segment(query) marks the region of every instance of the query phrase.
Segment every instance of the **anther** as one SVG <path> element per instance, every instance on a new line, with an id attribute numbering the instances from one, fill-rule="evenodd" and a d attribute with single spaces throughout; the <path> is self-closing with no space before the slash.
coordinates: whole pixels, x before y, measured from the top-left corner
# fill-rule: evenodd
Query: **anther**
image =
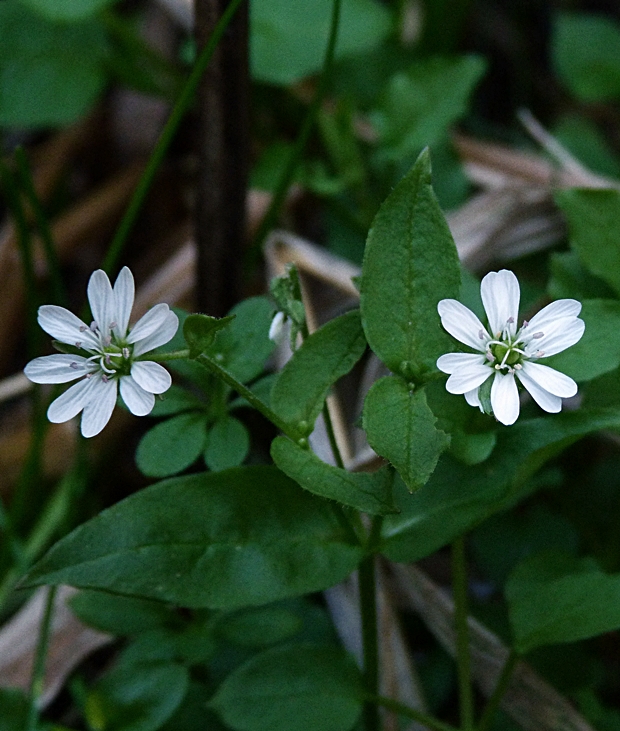
<path id="1" fill-rule="evenodd" d="M 106 347 L 110 345 L 111 343 L 111 336 L 109 335 L 103 339 L 104 344 Z"/>
<path id="2" fill-rule="evenodd" d="M 106 354 L 105 359 L 106 364 L 110 365 L 109 364 L 111 363 L 111 359 L 109 354 Z"/>
<path id="3" fill-rule="evenodd" d="M 96 322 L 94 321 L 93 320 L 90 326 L 91 331 L 95 332 L 98 330 L 98 326 Z"/>
<path id="4" fill-rule="evenodd" d="M 496 371 L 497 370 L 499 371 L 501 368 L 502 367 L 498 364 L 497 363 L 494 367 Z"/>
<path id="5" fill-rule="evenodd" d="M 80 341 L 76 341 L 75 343 L 75 347 L 80 348 L 82 347 L 82 342 Z"/>
<path id="6" fill-rule="evenodd" d="M 523 368 L 522 364 L 517 363 L 517 364 L 514 365 L 514 370 L 521 370 Z"/>
<path id="7" fill-rule="evenodd" d="M 486 357 L 491 363 L 494 359 L 494 357 L 491 351 L 490 350 L 486 352 Z"/>
<path id="8" fill-rule="evenodd" d="M 80 366 L 79 365 L 77 362 L 71 362 L 69 367 L 75 370 L 78 370 Z"/>
<path id="9" fill-rule="evenodd" d="M 513 324 L 515 322 L 514 317 L 513 318 L 512 316 L 507 319 L 507 324 Z"/>
<path id="10" fill-rule="evenodd" d="M 118 324 L 116 321 L 114 321 L 109 324 L 110 329 L 116 328 Z"/>
<path id="11" fill-rule="evenodd" d="M 481 329 L 480 328 L 478 335 L 479 339 L 484 340 L 485 334 L 484 336 L 484 331 Z"/>
<path id="12" fill-rule="evenodd" d="M 538 332 L 532 335 L 532 338 L 535 339 L 539 339 L 543 337 L 544 335 L 545 334 L 541 331 Z"/>
<path id="13" fill-rule="evenodd" d="M 79 330 L 80 332 L 84 332 L 89 329 L 88 326 L 84 325 L 82 325 L 79 328 Z"/>
<path id="14" fill-rule="evenodd" d="M 123 347 L 122 352 L 122 354 L 125 359 L 129 359 L 130 355 L 130 351 L 128 347 Z"/>
<path id="15" fill-rule="evenodd" d="M 102 380 L 105 384 L 106 383 L 109 381 L 109 378 L 104 374 L 102 374 Z"/>

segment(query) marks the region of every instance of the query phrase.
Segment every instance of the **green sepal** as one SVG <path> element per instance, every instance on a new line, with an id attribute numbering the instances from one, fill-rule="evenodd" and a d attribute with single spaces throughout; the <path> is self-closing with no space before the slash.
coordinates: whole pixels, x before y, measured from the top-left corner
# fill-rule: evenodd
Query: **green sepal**
<path id="1" fill-rule="evenodd" d="M 190 314 L 185 320 L 183 324 L 183 333 L 190 351 L 190 358 L 194 359 L 207 350 L 213 344 L 216 333 L 224 328 L 234 319 L 235 315 L 229 315 L 222 318 L 217 318 L 202 314 Z"/>

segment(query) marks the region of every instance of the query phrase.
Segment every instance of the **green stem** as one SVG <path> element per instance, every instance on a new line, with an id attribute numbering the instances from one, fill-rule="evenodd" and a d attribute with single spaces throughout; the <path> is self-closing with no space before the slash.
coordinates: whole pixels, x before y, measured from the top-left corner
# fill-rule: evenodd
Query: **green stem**
<path id="1" fill-rule="evenodd" d="M 182 350 L 159 353 L 148 353 L 137 357 L 135 361 L 145 360 L 159 362 L 164 362 L 183 359 L 190 359 L 190 353 L 189 349 L 184 349 Z"/>
<path id="2" fill-rule="evenodd" d="M 359 577 L 359 590 L 364 662 L 363 671 L 363 680 L 366 694 L 370 699 L 379 695 L 379 659 L 376 594 L 375 555 L 369 555 L 364 558 L 360 564 L 358 573 Z M 380 731 L 379 709 L 376 703 L 367 699 L 364 704 L 363 713 L 363 725 L 364 731 Z"/>
<path id="3" fill-rule="evenodd" d="M 48 587 L 44 613 L 41 621 L 39 635 L 31 678 L 29 700 L 29 707 L 25 731 L 35 731 L 38 719 L 38 714 L 37 701 L 43 690 L 43 686 L 45 674 L 45 665 L 47 653 L 57 587 Z"/>
<path id="4" fill-rule="evenodd" d="M 327 403 L 325 401 L 322 412 L 326 430 L 334 458 L 338 467 L 342 469 L 346 469 L 336 438 L 331 417 Z"/>
<path id="5" fill-rule="evenodd" d="M 510 653 L 504 665 L 496 686 L 484 710 L 479 723 L 477 727 L 477 731 L 487 731 L 490 727 L 493 720 L 507 689 L 515 667 L 519 659 L 519 655 L 515 650 L 511 649 Z"/>
<path id="6" fill-rule="evenodd" d="M 459 536 L 452 545 L 452 561 L 453 589 L 455 608 L 455 621 L 460 714 L 462 731 L 473 731 L 474 727 L 473 708 L 473 694 L 471 680 L 467 590 L 467 575 L 464 536 Z"/>
<path id="7" fill-rule="evenodd" d="M 174 136 L 192 101 L 202 76 L 220 40 L 235 12 L 243 0 L 231 0 L 228 6 L 217 24 L 211 37 L 200 54 L 161 133 L 128 207 L 118 228 L 105 257 L 102 267 L 108 274 L 114 269 L 120 257 L 123 248 L 137 218 L 139 212 L 155 177 L 156 173 L 166 154 Z"/>
<path id="8" fill-rule="evenodd" d="M 416 721 L 434 731 L 458 731 L 455 727 L 409 706 L 392 699 L 383 696 L 376 695 L 372 696 L 365 696 L 366 700 L 380 706 L 406 717 Z"/>
<path id="9" fill-rule="evenodd" d="M 341 5 L 342 0 L 334 0 L 333 5 L 329 38 L 320 79 L 315 95 L 309 107 L 303 122 L 301 130 L 296 140 L 287 164 L 279 180 L 268 210 L 259 227 L 252 244 L 251 250 L 253 257 L 257 257 L 267 236 L 273 227 L 288 193 L 292 180 L 299 165 L 313 127 L 330 82 L 340 19 Z"/>
<path id="10" fill-rule="evenodd" d="M 281 431 L 293 441 L 297 442 L 304 436 L 285 422 L 249 389 L 210 357 L 203 353 L 196 358 L 196 361 L 207 368 L 236 391 L 240 395 L 248 401 L 252 407 L 261 413 Z"/>

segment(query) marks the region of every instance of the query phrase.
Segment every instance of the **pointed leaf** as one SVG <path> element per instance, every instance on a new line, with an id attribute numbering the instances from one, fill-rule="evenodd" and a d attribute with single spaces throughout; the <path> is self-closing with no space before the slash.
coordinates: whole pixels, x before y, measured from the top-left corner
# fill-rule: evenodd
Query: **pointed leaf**
<path id="1" fill-rule="evenodd" d="M 361 282 L 361 310 L 364 329 L 371 348 L 394 373 L 399 373 L 406 379 L 423 377 L 425 373 L 434 371 L 437 358 L 451 349 L 450 339 L 441 327 L 436 305 L 441 299 L 459 297 L 460 273 L 457 252 L 450 232 L 431 187 L 430 159 L 428 151 L 424 151 L 408 174 L 396 187 L 380 208 L 369 232 L 364 258 Z"/>
<path id="2" fill-rule="evenodd" d="M 316 495 L 335 500 L 340 503 L 374 515 L 382 515 L 397 511 L 391 495 L 393 476 L 388 470 L 383 469 L 373 473 L 353 473 L 325 463 L 312 452 L 299 446 L 286 437 L 277 437 L 271 444 L 271 455 L 278 467 L 305 489 Z"/>
<path id="3" fill-rule="evenodd" d="M 30 584 L 66 584 L 158 599 L 190 607 L 232 608 L 267 603 L 278 599 L 324 589 L 345 578 L 357 565 L 362 555 L 361 547 L 350 544 L 329 503 L 308 494 L 274 467 L 254 466 L 213 473 L 204 473 L 163 481 L 132 495 L 75 530 L 56 544 L 33 569 L 29 577 Z"/>
<path id="4" fill-rule="evenodd" d="M 190 357 L 195 358 L 206 350 L 213 344 L 217 331 L 226 327 L 234 318 L 234 316 L 227 316 L 223 318 L 217 318 L 202 314 L 190 314 L 185 320 L 183 324 L 183 333 L 190 350 Z"/>

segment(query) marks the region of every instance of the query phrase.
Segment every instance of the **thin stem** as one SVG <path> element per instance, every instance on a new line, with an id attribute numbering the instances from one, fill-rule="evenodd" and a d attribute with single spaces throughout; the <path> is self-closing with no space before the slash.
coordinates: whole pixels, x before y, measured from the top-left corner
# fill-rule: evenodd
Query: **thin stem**
<path id="1" fill-rule="evenodd" d="M 334 458 L 338 467 L 345 470 L 345 465 L 337 442 L 332 421 L 327 403 L 325 401 L 322 412 L 326 430 Z"/>
<path id="2" fill-rule="evenodd" d="M 459 536 L 452 545 L 452 561 L 453 589 L 455 608 L 455 620 L 460 713 L 462 731 L 473 731 L 474 727 L 473 708 L 473 694 L 471 678 L 467 591 L 467 575 L 464 536 Z"/>
<path id="3" fill-rule="evenodd" d="M 251 250 L 253 257 L 257 257 L 268 234 L 273 227 L 285 200 L 292 181 L 300 162 L 311 132 L 316 120 L 330 81 L 339 26 L 342 0 L 333 0 L 330 33 L 321 74 L 315 95 L 309 107 L 303 122 L 301 130 L 292 150 L 289 159 L 276 188 L 269 208 L 258 229 L 253 241 Z"/>
<path id="4" fill-rule="evenodd" d="M 203 353 L 196 358 L 196 361 L 206 367 L 248 401 L 250 405 L 260 412 L 280 430 L 292 440 L 297 442 L 304 436 L 285 422 L 249 389 L 210 357 Z"/>
<path id="5" fill-rule="evenodd" d="M 103 262 L 102 267 L 109 275 L 117 264 L 124 246 L 155 177 L 156 173 L 164 158 L 175 134 L 193 99 L 201 78 L 220 40 L 235 12 L 243 0 L 232 0 L 216 26 L 211 37 L 200 54 L 161 133 L 128 207 L 120 223 Z"/>
<path id="6" fill-rule="evenodd" d="M 183 359 L 190 359 L 190 353 L 189 349 L 183 349 L 183 350 L 159 353 L 148 353 L 137 357 L 136 361 L 144 360 L 160 362 L 164 362 Z"/>
<path id="7" fill-rule="evenodd" d="M 515 650 L 511 649 L 510 653 L 504 665 L 496 686 L 484 710 L 479 723 L 477 727 L 477 731 L 486 731 L 489 729 L 510 682 L 512 674 L 519 659 L 519 655 Z"/>
<path id="8" fill-rule="evenodd" d="M 383 696 L 376 695 L 372 696 L 365 696 L 366 700 L 387 709 L 418 722 L 432 731 L 458 731 L 455 727 L 398 701 Z"/>
<path id="9" fill-rule="evenodd" d="M 379 691 L 379 660 L 377 614 L 375 556 L 370 554 L 364 558 L 360 564 L 358 574 L 364 662 L 363 671 L 363 679 L 365 691 L 369 698 L 378 696 Z M 363 710 L 363 725 L 364 731 L 380 731 L 379 709 L 375 702 L 366 699 Z"/>
<path id="10" fill-rule="evenodd" d="M 31 678 L 29 700 L 29 707 L 25 731 L 35 731 L 37 725 L 38 715 L 37 701 L 42 692 L 45 673 L 45 665 L 47 653 L 57 587 L 48 587 L 43 617 L 41 621 L 39 635 Z"/>

